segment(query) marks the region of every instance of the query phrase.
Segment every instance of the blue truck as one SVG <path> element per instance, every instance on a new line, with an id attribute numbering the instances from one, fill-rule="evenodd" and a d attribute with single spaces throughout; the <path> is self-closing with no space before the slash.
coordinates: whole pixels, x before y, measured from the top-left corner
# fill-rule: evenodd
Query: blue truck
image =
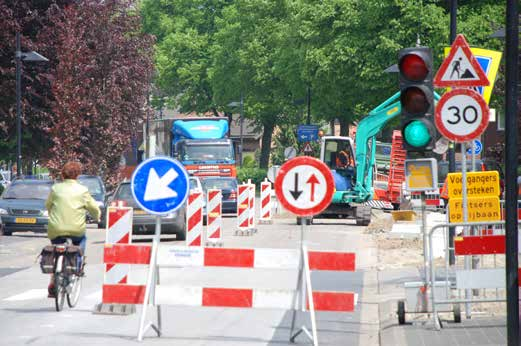
<path id="1" fill-rule="evenodd" d="M 190 175 L 203 177 L 208 176 L 236 177 L 236 163 L 233 142 L 228 136 L 229 128 L 228 119 L 225 117 L 194 117 L 174 120 L 172 127 L 171 154 L 174 158 L 178 159 L 185 167 Z"/>

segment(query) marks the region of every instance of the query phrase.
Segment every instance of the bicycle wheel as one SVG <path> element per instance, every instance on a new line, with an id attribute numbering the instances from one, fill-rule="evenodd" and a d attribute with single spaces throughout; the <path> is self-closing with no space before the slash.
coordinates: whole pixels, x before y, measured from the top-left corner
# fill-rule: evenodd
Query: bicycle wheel
<path id="1" fill-rule="evenodd" d="M 79 299 L 82 283 L 82 276 L 78 276 L 78 275 L 73 274 L 69 276 L 70 281 L 69 282 L 67 293 L 67 302 L 69 307 L 73 308 L 77 303 Z"/>
<path id="2" fill-rule="evenodd" d="M 55 296 L 55 303 L 56 311 L 61 311 L 63 308 L 66 293 L 65 288 L 63 285 L 63 278 L 61 273 L 56 273 L 54 278 Z"/>

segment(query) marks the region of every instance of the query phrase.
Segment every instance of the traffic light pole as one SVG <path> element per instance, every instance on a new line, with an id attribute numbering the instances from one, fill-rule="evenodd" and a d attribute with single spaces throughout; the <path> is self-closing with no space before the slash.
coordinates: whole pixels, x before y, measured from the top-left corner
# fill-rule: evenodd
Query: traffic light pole
<path id="1" fill-rule="evenodd" d="M 457 30 L 457 0 L 450 0 L 450 33 L 449 44 L 452 44 L 456 38 Z M 455 262 L 454 246 L 455 228 L 453 227 L 449 227 L 449 249 L 451 249 L 449 252 L 449 264 L 454 266 Z M 448 154 L 449 172 L 456 172 L 455 157 L 455 153 L 454 142 L 449 142 Z"/>
<path id="2" fill-rule="evenodd" d="M 506 253 L 505 257 L 506 265 L 507 318 L 507 346 L 518 346 L 520 341 L 519 330 L 519 298 L 518 275 L 518 241 L 517 208 L 518 188 L 516 175 L 519 157 L 518 136 L 518 110 L 519 54 L 519 31 L 518 0 L 507 0 L 506 17 L 506 55 L 505 93 L 505 186 L 506 232 Z"/>

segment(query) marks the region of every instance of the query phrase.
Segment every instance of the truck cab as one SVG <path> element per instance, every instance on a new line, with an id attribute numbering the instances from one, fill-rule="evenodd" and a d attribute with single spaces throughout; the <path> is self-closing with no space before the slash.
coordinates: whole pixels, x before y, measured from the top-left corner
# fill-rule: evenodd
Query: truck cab
<path id="1" fill-rule="evenodd" d="M 217 176 L 236 177 L 235 157 L 232 140 L 227 138 L 228 130 L 228 122 L 226 118 L 189 118 L 185 119 L 174 120 L 172 130 L 172 156 L 178 159 L 185 167 L 190 175 L 197 176 Z"/>

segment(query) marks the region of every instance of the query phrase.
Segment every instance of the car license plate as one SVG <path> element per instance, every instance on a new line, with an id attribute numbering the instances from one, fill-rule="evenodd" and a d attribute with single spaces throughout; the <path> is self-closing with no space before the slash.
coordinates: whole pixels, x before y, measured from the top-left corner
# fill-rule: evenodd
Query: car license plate
<path id="1" fill-rule="evenodd" d="M 31 224 L 35 224 L 36 222 L 36 218 L 16 218 L 15 221 L 17 223 Z"/>
<path id="2" fill-rule="evenodd" d="M 134 214 L 138 215 L 142 215 L 147 214 L 147 212 L 143 210 L 134 210 Z"/>

